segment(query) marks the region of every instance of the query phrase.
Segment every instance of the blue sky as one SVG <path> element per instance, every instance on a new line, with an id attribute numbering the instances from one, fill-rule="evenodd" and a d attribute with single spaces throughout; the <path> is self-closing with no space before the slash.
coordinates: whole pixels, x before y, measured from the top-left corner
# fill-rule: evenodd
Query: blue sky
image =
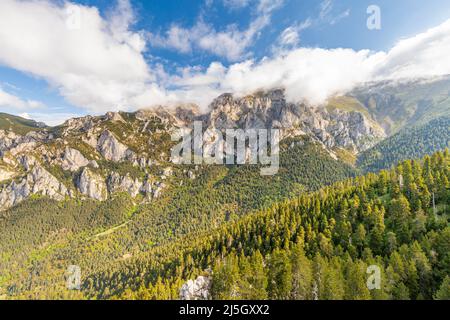
<path id="1" fill-rule="evenodd" d="M 276 83 L 269 79 L 272 68 L 289 71 L 293 64 L 300 69 L 314 66 L 312 73 L 324 73 L 322 77 L 329 77 L 324 89 L 326 95 L 350 88 L 357 83 L 375 79 L 374 75 L 388 77 L 385 70 L 400 62 L 409 68 L 414 63 L 414 70 L 398 68 L 395 77 L 407 77 L 435 75 L 442 71 L 427 74 L 430 69 L 447 71 L 447 64 L 430 68 L 429 44 L 436 45 L 435 34 L 428 34 L 429 42 L 423 41 L 419 44 L 404 43 L 405 47 L 423 50 L 423 55 L 411 62 L 412 54 L 402 47 L 393 51 L 402 39 L 411 39 L 431 28 L 441 26 L 450 18 L 450 2 L 446 0 L 321 0 L 176 0 L 154 1 L 124 0 L 32 1 L 2 0 L 0 6 L 0 82 L 0 111 L 23 115 L 55 124 L 68 117 L 90 113 L 102 113 L 108 110 L 131 110 L 152 105 L 185 101 L 206 105 L 214 96 L 224 91 L 234 91 L 239 93 L 282 84 L 303 93 L 293 99 L 314 97 L 310 101 L 319 102 L 325 97 L 316 93 L 322 88 L 302 85 L 304 82 L 319 83 L 307 71 L 289 76 L 293 79 L 285 82 L 282 75 L 274 74 L 278 79 Z M 366 11 L 369 5 L 377 5 L 381 11 L 381 30 L 369 30 L 366 23 L 368 16 Z M 335 86 L 347 71 L 333 66 L 353 63 L 362 67 L 364 72 L 354 72 L 345 86 Z M 72 17 L 81 18 L 80 30 L 62 30 L 60 23 L 65 13 Z M 330 68 L 330 75 L 320 69 L 321 58 Z M 434 32 L 443 38 L 439 43 L 447 43 L 442 29 Z M 335 48 L 349 48 L 352 52 L 335 52 Z M 436 48 L 443 56 L 446 46 Z M 401 51 L 403 55 L 397 58 L 397 51 Z M 360 50 L 370 50 L 363 54 Z"/>

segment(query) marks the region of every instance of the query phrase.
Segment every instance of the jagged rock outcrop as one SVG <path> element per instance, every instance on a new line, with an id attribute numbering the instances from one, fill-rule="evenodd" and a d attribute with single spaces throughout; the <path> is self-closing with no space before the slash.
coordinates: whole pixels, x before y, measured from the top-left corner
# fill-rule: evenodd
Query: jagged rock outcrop
<path id="1" fill-rule="evenodd" d="M 376 144 L 381 138 L 385 137 L 384 132 L 377 126 L 373 125 L 362 113 L 352 112 L 335 111 L 330 113 L 328 126 L 326 127 L 326 131 L 330 134 L 331 138 L 325 144 L 329 147 L 337 146 L 347 148 L 354 148 L 356 152 L 365 150 Z"/>
<path id="2" fill-rule="evenodd" d="M 206 300 L 210 299 L 210 291 L 211 281 L 209 277 L 200 276 L 195 280 L 190 280 L 184 284 L 180 290 L 180 300 Z"/>
<path id="3" fill-rule="evenodd" d="M 144 195 L 147 200 L 155 199 L 159 197 L 166 186 L 163 182 L 157 181 L 150 177 L 147 177 L 143 182 L 137 178 L 132 179 L 129 174 L 122 176 L 115 172 L 112 172 L 108 177 L 107 182 L 108 192 L 112 194 L 118 192 L 127 192 L 130 196 L 135 197 L 139 194 Z M 160 178 L 164 180 L 167 177 L 163 175 Z"/>
<path id="4" fill-rule="evenodd" d="M 197 106 L 193 104 L 184 104 L 186 105 L 181 105 L 175 108 L 170 108 L 165 106 L 161 106 L 150 109 L 146 109 L 137 111 L 135 115 L 138 120 L 145 122 L 142 132 L 147 132 L 149 122 L 157 117 L 163 124 L 167 126 L 167 130 L 170 127 L 177 126 L 175 127 L 187 126 L 195 120 L 197 120 L 201 117 Z"/>
<path id="5" fill-rule="evenodd" d="M 26 155 L 27 154 L 23 155 L 18 158 L 20 163 L 26 171 L 28 171 L 37 163 L 36 159 L 32 156 Z"/>
<path id="6" fill-rule="evenodd" d="M 133 180 L 128 174 L 125 176 L 121 176 L 115 172 L 108 177 L 107 184 L 109 193 L 121 192 L 125 192 L 129 193 L 132 197 L 136 197 L 143 189 L 143 184 L 140 180 L 136 178 Z M 150 189 L 151 192 L 151 186 Z"/>
<path id="7" fill-rule="evenodd" d="M 85 166 L 89 165 L 90 162 L 81 154 L 81 152 L 75 149 L 67 147 L 65 150 L 61 160 L 61 166 L 63 170 L 70 171 L 74 172 Z"/>
<path id="8" fill-rule="evenodd" d="M 38 193 L 45 196 L 48 196 L 57 200 L 63 200 L 64 196 L 68 195 L 68 190 L 58 179 L 53 176 L 42 167 L 37 164 L 27 176 L 27 180 L 32 187 L 32 194 L 36 194 Z"/>
<path id="9" fill-rule="evenodd" d="M 83 142 L 95 149 L 97 148 L 98 141 L 98 137 L 97 130 L 93 129 L 86 132 L 81 138 L 82 142 Z"/>
<path id="10" fill-rule="evenodd" d="M 146 195 L 147 200 L 150 200 L 153 196 L 153 186 L 152 182 L 148 179 L 142 184 L 140 191 L 142 193 Z"/>
<path id="11" fill-rule="evenodd" d="M 285 100 L 284 90 L 278 89 L 263 93 L 259 93 L 241 98 L 236 98 L 230 94 L 223 94 L 213 101 L 210 107 L 211 111 L 206 117 L 206 123 L 208 127 L 223 130 L 231 128 L 254 129 L 266 129 L 277 128 L 282 130 L 282 137 L 293 133 L 293 129 L 302 134 L 308 134 L 323 143 L 329 148 L 338 147 L 352 149 L 356 153 L 367 149 L 375 144 L 381 139 L 385 137 L 384 131 L 373 121 L 360 112 L 335 109 L 330 111 L 324 106 L 311 106 L 300 103 L 290 103 Z"/>
<path id="12" fill-rule="evenodd" d="M 84 168 L 77 182 L 77 187 L 80 192 L 85 195 L 91 198 L 96 200 L 103 201 L 107 199 L 107 187 L 103 177 L 99 175 L 94 173 L 88 168 Z"/>
<path id="13" fill-rule="evenodd" d="M 133 114 L 118 112 L 109 112 L 103 116 L 87 116 L 68 120 L 59 128 L 37 128 L 22 135 L 6 130 L 0 130 L 0 155 L 1 159 L 0 182 L 4 180 L 0 203 L 0 209 L 13 205 L 36 192 L 49 195 L 54 198 L 61 198 L 70 192 L 57 179 L 44 173 L 38 163 L 44 163 L 50 167 L 60 167 L 69 180 L 76 181 L 70 190 L 76 189 L 85 196 L 102 201 L 107 199 L 110 193 L 126 192 L 135 197 L 141 194 L 148 200 L 159 198 L 164 190 L 172 185 L 178 169 L 167 166 L 170 143 L 167 143 L 168 136 L 176 129 L 182 127 L 192 127 L 193 121 L 201 121 L 204 129 L 208 128 L 221 130 L 237 128 L 246 129 L 281 129 L 281 138 L 307 135 L 320 144 L 333 158 L 337 159 L 336 147 L 346 148 L 355 154 L 372 146 L 385 136 L 383 131 L 371 117 L 371 113 L 361 105 L 340 108 L 347 100 L 342 100 L 334 105 L 313 106 L 302 103 L 293 103 L 286 101 L 284 90 L 278 89 L 265 92 L 260 92 L 243 97 L 236 97 L 231 94 L 223 94 L 211 102 L 209 113 L 201 114 L 195 105 L 185 105 L 174 108 L 161 107 L 148 110 L 140 110 Z M 145 178 L 137 179 L 128 174 L 119 173 L 130 164 L 134 166 L 133 170 L 139 170 Z M 199 176 L 197 172 L 186 171 L 184 177 L 192 180 Z M 204 142 L 204 150 L 208 150 L 212 143 Z M 152 176 L 155 172 L 153 167 L 157 167 L 158 176 Z M 7 183 L 9 179 L 16 179 L 16 182 Z M 246 159 L 251 155 L 248 147 Z M 103 176 L 94 172 L 102 172 Z M 26 176 L 21 180 L 16 178 Z M 78 177 L 77 173 L 82 170 Z"/>
<path id="14" fill-rule="evenodd" d="M 152 195 L 153 193 L 153 198 L 159 198 L 164 188 L 166 188 L 166 184 L 165 184 L 161 182 L 156 182 L 153 187 L 152 190 L 153 190 Z"/>
<path id="15" fill-rule="evenodd" d="M 110 161 L 119 162 L 128 159 L 132 158 L 133 152 L 126 146 L 118 141 L 116 137 L 109 131 L 105 130 L 101 135 L 98 140 L 97 145 L 97 149 L 106 160 Z"/>
<path id="16" fill-rule="evenodd" d="M 20 153 L 32 151 L 40 142 L 44 142 L 53 137 L 45 132 L 38 132 L 32 131 L 23 136 L 15 133 L 11 131 L 0 130 L 0 156 L 3 156 L 8 150 L 11 155 L 17 155 Z"/>
<path id="17" fill-rule="evenodd" d="M 11 171 L 6 168 L 4 168 L 0 167 L 0 182 L 3 181 L 8 180 L 15 176 L 16 175 L 15 172 Z"/>
<path id="18" fill-rule="evenodd" d="M 122 117 L 119 112 L 107 112 L 105 116 L 105 118 L 107 121 L 118 122 L 123 122 L 124 124 L 125 120 Z"/>
<path id="19" fill-rule="evenodd" d="M 84 132 L 86 132 L 90 130 L 95 126 L 97 122 L 95 117 L 91 116 L 84 116 L 86 117 L 73 118 L 68 120 L 63 124 L 62 128 L 63 128 L 61 136 L 69 136 L 75 133 Z"/>
<path id="20" fill-rule="evenodd" d="M 49 197 L 59 201 L 63 200 L 69 193 L 66 187 L 52 175 L 42 167 L 39 165 L 35 165 L 31 171 L 23 178 L 19 182 L 14 181 L 4 187 L 0 192 L 0 210 L 5 210 L 17 204 L 32 195 L 37 194 Z"/>

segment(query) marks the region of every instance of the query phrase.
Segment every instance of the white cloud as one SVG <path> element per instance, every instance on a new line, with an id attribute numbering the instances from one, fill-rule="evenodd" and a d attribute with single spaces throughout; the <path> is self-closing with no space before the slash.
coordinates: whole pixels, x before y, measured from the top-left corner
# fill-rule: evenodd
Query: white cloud
<path id="1" fill-rule="evenodd" d="M 320 11 L 319 16 L 321 19 L 325 19 L 330 13 L 333 7 L 333 3 L 332 0 L 324 0 L 320 5 Z"/>
<path id="2" fill-rule="evenodd" d="M 18 114 L 20 116 L 27 119 L 31 119 L 38 122 L 42 122 L 49 126 L 55 126 L 63 124 L 67 119 L 74 118 L 82 116 L 82 115 L 74 113 L 67 113 L 63 112 L 63 113 L 59 112 L 53 113 L 47 113 L 34 112 L 30 113 L 26 113 Z"/>
<path id="3" fill-rule="evenodd" d="M 181 102 L 195 102 L 205 108 L 216 96 L 224 92 L 230 92 L 242 95 L 251 93 L 257 90 L 284 87 L 290 100 L 295 101 L 305 100 L 316 104 L 321 103 L 331 95 L 343 93 L 364 82 L 389 79 L 412 79 L 450 74 L 450 20 L 419 35 L 400 41 L 388 52 L 371 52 L 367 50 L 304 48 L 297 47 L 301 29 L 300 24 L 285 32 L 280 41 L 292 47 L 258 61 L 250 59 L 226 66 L 218 62 L 212 63 L 208 68 L 188 67 L 176 74 L 167 74 L 161 66 L 150 67 L 143 56 L 147 44 L 141 33 L 129 31 L 135 17 L 128 1 L 120 0 L 121 11 L 112 11 L 107 18 L 102 18 L 96 8 L 70 4 L 59 5 L 48 1 L 24 1 L 2 0 L 0 4 L 0 63 L 10 67 L 43 79 L 58 90 L 70 103 L 96 113 L 120 109 L 136 109 L 153 105 Z M 163 36 L 163 40 L 171 39 L 173 45 L 186 52 L 200 49 L 227 56 L 231 59 L 246 56 L 246 51 L 260 31 L 270 22 L 270 12 L 278 2 L 261 1 L 253 21 L 247 30 L 240 30 L 233 25 L 222 31 L 217 31 L 211 26 L 201 21 L 190 29 L 181 29 L 172 34 Z M 39 103 L 25 100 L 5 91 L 0 88 L 0 106 L 12 106 L 20 112 L 26 112 L 32 117 L 45 117 L 44 113 L 29 112 L 27 108 L 38 107 Z M 80 30 L 67 29 L 67 9 L 78 8 L 81 14 Z M 328 6 L 323 6 L 323 13 L 329 12 Z M 58 120 L 70 114 L 58 114 Z"/>
<path id="4" fill-rule="evenodd" d="M 331 18 L 329 22 L 331 26 L 336 24 L 343 19 L 350 16 L 350 14 L 351 10 L 349 8 L 341 13 Z"/>
<path id="5" fill-rule="evenodd" d="M 27 113 L 21 113 L 19 114 L 18 115 L 18 116 L 26 119 L 31 119 L 30 115 Z"/>
<path id="6" fill-rule="evenodd" d="M 229 25 L 225 31 L 216 31 L 212 28 L 206 29 L 207 32 L 197 39 L 197 43 L 200 48 L 209 52 L 213 53 L 218 56 L 225 57 L 231 61 L 235 61 L 245 57 L 247 48 L 251 45 L 258 34 L 270 21 L 270 17 L 266 16 L 260 16 L 250 24 L 249 28 L 241 32 L 235 25 Z"/>
<path id="7" fill-rule="evenodd" d="M 308 28 L 312 25 L 312 19 L 308 19 L 300 23 L 295 24 L 283 30 L 278 41 L 280 46 L 283 47 L 295 47 L 299 45 L 300 39 L 300 33 L 304 30 Z"/>
<path id="8" fill-rule="evenodd" d="M 223 0 L 224 5 L 229 8 L 233 10 L 236 9 L 238 9 L 246 7 L 250 4 L 251 0 Z"/>
<path id="9" fill-rule="evenodd" d="M 206 51 L 220 57 L 224 57 L 230 61 L 235 61 L 245 57 L 247 48 L 252 44 L 259 31 L 267 25 L 269 21 L 268 16 L 261 16 L 254 20 L 246 30 L 239 30 L 237 26 L 233 24 L 228 26 L 222 31 L 218 31 L 211 25 L 206 23 L 202 20 L 198 20 L 196 24 L 191 28 L 187 28 L 174 24 L 162 35 L 149 33 L 148 38 L 152 46 L 166 48 L 175 50 L 181 53 L 191 53 L 194 49 Z"/>
<path id="10" fill-rule="evenodd" d="M 388 53 L 384 54 L 383 64 L 379 68 L 376 73 L 376 79 L 388 78 L 392 79 L 430 77 L 450 74 L 450 19 L 446 22 L 425 32 L 409 38 L 399 41 Z"/>
<path id="11" fill-rule="evenodd" d="M 272 12 L 278 8 L 283 4 L 283 0 L 260 0 L 257 7 L 255 16 L 249 25 L 247 29 L 241 30 L 235 24 L 231 24 L 225 27 L 224 30 L 216 30 L 211 24 L 205 23 L 203 19 L 199 18 L 195 25 L 190 28 L 185 28 L 179 25 L 174 24 L 166 31 L 162 35 L 148 32 L 147 36 L 151 45 L 155 47 L 161 47 L 175 50 L 181 53 L 190 53 L 195 49 L 202 50 L 224 58 L 230 61 L 235 61 L 243 59 L 251 55 L 247 50 L 254 42 L 264 28 L 269 25 Z M 243 5 L 245 1 L 239 0 L 233 0 L 227 4 Z"/>
<path id="12" fill-rule="evenodd" d="M 191 39 L 192 35 L 191 31 L 198 32 L 197 28 L 193 28 L 192 30 L 185 29 L 177 25 L 172 25 L 170 29 L 166 31 L 165 36 L 150 34 L 149 32 L 148 37 L 152 45 L 156 47 L 161 47 L 174 49 L 182 53 L 188 53 L 192 51 Z"/>
<path id="13" fill-rule="evenodd" d="M 5 109 L 5 111 L 24 110 L 43 108 L 45 107 L 43 103 L 33 100 L 24 100 L 17 96 L 4 91 L 0 85 L 0 108 Z"/>
<path id="14" fill-rule="evenodd" d="M 307 101 L 314 104 L 321 103 L 330 96 L 352 89 L 354 85 L 366 81 L 370 76 L 379 59 L 379 55 L 370 55 L 369 51 L 356 52 L 350 49 L 338 49 L 332 50 L 301 48 L 273 59 L 265 59 L 259 62 L 255 62 L 250 60 L 232 65 L 228 68 L 216 63 L 212 65 L 203 73 L 186 73 L 180 78 L 173 80 L 180 88 L 178 95 L 183 94 L 185 98 L 201 96 L 197 102 L 204 103 L 221 92 L 233 92 L 241 96 L 261 89 L 266 90 L 278 87 L 286 88 L 287 98 L 293 101 Z M 205 92 L 211 93 L 209 97 Z"/>
<path id="15" fill-rule="evenodd" d="M 349 16 L 350 14 L 350 9 L 348 9 L 342 12 L 335 14 L 333 14 L 334 4 L 333 0 L 325 0 L 321 2 L 320 6 L 319 21 L 323 23 L 324 22 L 333 25 L 337 24 L 339 21 Z"/>
<path id="16" fill-rule="evenodd" d="M 265 14 L 269 14 L 273 12 L 275 10 L 279 8 L 284 4 L 284 0 L 260 0 L 257 8 L 258 12 Z"/>
<path id="17" fill-rule="evenodd" d="M 285 46 L 288 45 L 293 46 L 297 46 L 299 42 L 300 39 L 298 30 L 297 30 L 292 26 L 285 29 L 280 36 L 280 41 L 281 45 Z"/>
<path id="18" fill-rule="evenodd" d="M 165 94 L 157 89 L 153 83 L 153 89 L 149 91 L 149 85 L 155 80 L 142 54 L 145 48 L 145 41 L 140 34 L 127 30 L 134 18 L 129 2 L 125 0 L 118 0 L 118 10 L 112 11 L 107 19 L 103 19 L 96 8 L 78 5 L 67 2 L 61 5 L 50 1 L 25 1 L 4 0 L 0 2 L 0 64 L 13 68 L 44 79 L 72 104 L 97 112 L 120 108 L 141 107 L 137 102 L 149 104 Z M 144 94 L 149 100 L 143 99 Z"/>
<path id="19" fill-rule="evenodd" d="M 282 87 L 286 89 L 288 99 L 294 101 L 307 101 L 314 104 L 321 104 L 330 96 L 347 92 L 356 86 L 366 82 L 389 79 L 393 80 L 412 79 L 450 74 L 450 20 L 441 25 L 409 39 L 402 40 L 388 52 L 372 52 L 368 50 L 357 51 L 350 49 L 341 49 L 299 48 L 284 52 L 273 58 L 265 58 L 260 61 L 249 60 L 231 65 L 227 68 L 218 63 L 211 64 L 209 68 L 203 72 L 193 69 L 185 70 L 181 76 L 173 77 L 172 82 L 180 88 L 175 95 L 204 105 L 220 93 L 229 92 L 244 95 L 262 89 L 269 89 L 277 87 Z"/>

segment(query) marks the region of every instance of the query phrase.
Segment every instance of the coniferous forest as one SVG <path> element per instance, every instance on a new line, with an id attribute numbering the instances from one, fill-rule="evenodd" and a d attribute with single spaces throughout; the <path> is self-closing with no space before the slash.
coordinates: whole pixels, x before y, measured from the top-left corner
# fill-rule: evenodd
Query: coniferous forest
<path id="1" fill-rule="evenodd" d="M 149 211 L 139 206 L 127 194 L 120 194 L 106 202 L 68 200 L 60 203 L 40 197 L 23 203 L 11 212 L 6 212 L 0 221 L 1 235 L 9 241 L 1 241 L 0 278 L 0 295 L 21 299 L 180 299 L 180 287 L 189 280 L 202 276 L 210 278 L 209 299 L 400 299 L 450 299 L 450 229 L 449 225 L 450 203 L 450 155 L 447 149 L 419 159 L 403 161 L 390 169 L 340 181 L 319 189 L 286 194 L 278 200 L 268 201 L 264 208 L 249 209 L 246 213 L 231 209 L 233 201 L 227 201 L 226 219 L 222 220 L 201 209 L 185 212 L 191 219 L 207 219 L 209 225 L 197 228 L 178 219 L 175 212 L 167 212 L 166 218 L 173 216 L 172 224 L 163 223 L 164 211 L 171 205 L 162 202 L 160 210 Z M 200 201 L 197 206 L 220 211 L 199 186 L 199 195 L 176 193 L 177 201 Z M 80 290 L 67 290 L 67 265 L 79 265 L 83 273 Z M 367 284 L 370 271 L 379 270 L 380 280 L 379 287 L 370 289 Z M 199 185 L 212 181 L 205 178 Z M 209 185 L 209 191 L 218 186 Z"/>

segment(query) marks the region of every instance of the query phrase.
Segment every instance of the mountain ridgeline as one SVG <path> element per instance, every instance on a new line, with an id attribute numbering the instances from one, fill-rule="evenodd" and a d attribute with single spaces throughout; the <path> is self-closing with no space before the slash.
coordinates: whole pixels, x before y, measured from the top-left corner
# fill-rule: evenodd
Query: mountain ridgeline
<path id="1" fill-rule="evenodd" d="M 53 299 L 69 298 L 130 299 L 267 299 L 422 299 L 445 298 L 449 272 L 449 156 L 448 152 L 450 111 L 450 79 L 405 83 L 382 82 L 361 87 L 345 96 L 333 97 L 323 106 L 287 102 L 282 88 L 241 97 L 224 94 L 212 101 L 208 113 L 202 115 L 193 105 L 128 112 L 110 112 L 103 116 L 89 116 L 67 120 L 64 124 L 55 127 L 0 113 L 0 298 Z M 205 129 L 280 129 L 280 168 L 275 176 L 260 176 L 260 165 L 179 165 L 169 159 L 175 143 L 170 137 L 178 128 L 191 127 L 194 121 L 201 121 Z M 382 272 L 382 288 L 374 291 L 365 288 L 365 271 L 369 265 L 377 265 Z M 81 290 L 67 290 L 68 266 L 79 266 L 82 277 Z"/>
<path id="2" fill-rule="evenodd" d="M 381 142 L 374 147 L 361 153 L 358 158 L 358 165 L 362 170 L 375 172 L 384 169 L 388 168 L 394 163 L 408 159 L 418 159 L 437 150 L 443 150 L 450 147 L 450 117 L 442 117 L 431 121 L 423 125 L 403 129 L 399 132 Z"/>

